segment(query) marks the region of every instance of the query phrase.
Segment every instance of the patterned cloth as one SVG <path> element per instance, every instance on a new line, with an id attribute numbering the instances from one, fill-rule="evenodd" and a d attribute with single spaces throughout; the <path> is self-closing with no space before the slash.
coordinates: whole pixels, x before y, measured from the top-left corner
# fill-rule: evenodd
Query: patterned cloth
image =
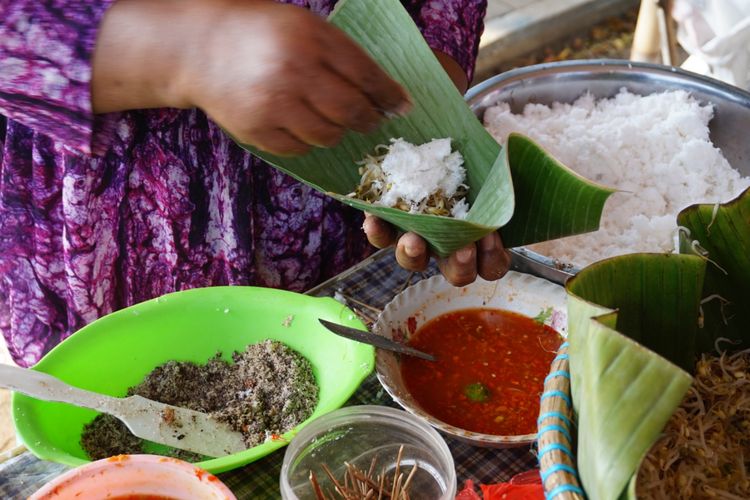
<path id="1" fill-rule="evenodd" d="M 410 281 L 414 282 L 438 273 L 434 266 L 425 273 L 414 276 L 400 268 L 395 261 L 391 251 L 377 253 L 367 262 L 341 277 L 323 285 L 312 293 L 322 296 L 331 296 L 337 291 L 357 302 L 381 309 Z M 459 490 L 467 479 L 486 484 L 506 481 L 516 474 L 536 467 L 537 461 L 529 447 L 502 449 L 479 448 L 446 437 L 456 468 Z M 49 462 L 41 462 L 28 452 L 0 465 L 0 498 L 12 500 L 26 498 L 44 484 L 65 471 L 65 467 Z M 238 499 L 279 499 L 279 476 L 284 453 L 283 449 L 242 468 L 218 476 L 234 492 Z M 376 377 L 372 374 L 362 385 L 349 401 L 348 405 L 375 404 L 398 407 L 380 385 Z"/>
<path id="2" fill-rule="evenodd" d="M 85 2 L 70 0 L 7 0 L 0 3 L 0 291 L 0 328 L 16 363 L 29 366 L 60 341 L 92 320 L 118 309 L 175 290 L 214 285 L 258 285 L 302 291 L 342 271 L 372 252 L 361 231 L 361 214 L 311 190 L 242 151 L 198 110 L 153 110 L 93 116 L 90 96 L 91 62 L 98 26 L 112 0 Z M 487 0 L 405 0 L 405 4 L 432 47 L 453 56 L 471 76 Z M 325 16 L 331 12 L 336 0 L 285 0 Z"/>

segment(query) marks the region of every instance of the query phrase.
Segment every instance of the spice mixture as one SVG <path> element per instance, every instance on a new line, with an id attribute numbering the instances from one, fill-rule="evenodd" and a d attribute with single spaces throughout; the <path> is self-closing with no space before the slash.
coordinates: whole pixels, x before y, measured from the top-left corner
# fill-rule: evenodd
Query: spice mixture
<path id="1" fill-rule="evenodd" d="M 248 447 L 256 446 L 273 435 L 286 432 L 309 417 L 317 405 L 318 390 L 309 360 L 278 341 L 266 340 L 257 344 L 249 345 L 243 353 L 233 353 L 233 363 L 222 360 L 219 352 L 204 365 L 188 362 L 170 361 L 155 368 L 139 385 L 129 389 L 128 395 L 137 395 L 168 404 L 211 414 L 243 434 Z M 133 436 L 117 418 L 102 413 L 85 427 L 81 439 L 81 446 L 93 460 L 120 454 L 143 453 L 143 441 Z M 166 454 L 186 460 L 195 461 L 202 457 L 180 450 L 169 450 Z"/>

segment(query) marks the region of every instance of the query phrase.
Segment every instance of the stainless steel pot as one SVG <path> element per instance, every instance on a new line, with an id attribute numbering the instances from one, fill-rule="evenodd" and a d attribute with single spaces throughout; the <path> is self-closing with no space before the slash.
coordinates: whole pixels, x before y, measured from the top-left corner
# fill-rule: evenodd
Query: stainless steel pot
<path id="1" fill-rule="evenodd" d="M 555 102 L 571 103 L 587 91 L 597 98 L 613 97 L 624 87 L 633 93 L 644 95 L 671 90 L 681 89 L 689 92 L 701 102 L 714 104 L 715 115 L 709 125 L 713 144 L 720 148 L 730 164 L 746 175 L 750 175 L 750 93 L 720 81 L 667 66 L 616 60 L 578 60 L 536 65 L 517 69 L 495 76 L 471 88 L 466 95 L 467 103 L 481 120 L 487 108 L 499 102 L 508 102 L 513 112 L 520 112 L 527 103 L 551 104 Z M 513 249 L 513 267 L 561 284 L 578 270 L 572 266 L 558 262 L 523 248 Z"/>

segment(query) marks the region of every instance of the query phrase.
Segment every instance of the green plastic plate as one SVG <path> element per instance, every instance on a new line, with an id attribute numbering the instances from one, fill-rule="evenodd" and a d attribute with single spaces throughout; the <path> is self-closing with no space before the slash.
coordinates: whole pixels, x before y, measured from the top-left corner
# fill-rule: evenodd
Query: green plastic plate
<path id="1" fill-rule="evenodd" d="M 283 342 L 310 360 L 320 389 L 318 406 L 310 419 L 287 433 L 279 440 L 267 442 L 239 453 L 196 464 L 215 474 L 250 463 L 284 446 L 307 422 L 342 406 L 373 369 L 375 352 L 372 347 L 341 338 L 327 331 L 317 321 L 321 318 L 358 328 L 365 327 L 349 309 L 331 298 L 317 298 L 290 292 L 256 287 L 210 287 L 174 293 L 130 307 L 104 317 L 81 329 L 49 352 L 34 368 L 53 375 L 74 386 L 115 396 L 124 396 L 128 388 L 139 383 L 154 367 L 169 360 L 205 362 L 219 350 L 227 360 L 235 350 L 243 350 L 246 345 L 270 338 Z M 79 444 L 82 427 L 96 416 L 96 412 L 61 403 L 44 402 L 15 393 L 12 402 L 14 423 L 21 440 L 36 457 L 77 467 L 89 461 Z"/>

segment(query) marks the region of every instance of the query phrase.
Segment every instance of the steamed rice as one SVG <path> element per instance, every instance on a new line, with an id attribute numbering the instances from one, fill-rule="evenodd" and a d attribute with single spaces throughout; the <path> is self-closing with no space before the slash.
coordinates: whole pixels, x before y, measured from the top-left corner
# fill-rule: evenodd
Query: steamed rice
<path id="1" fill-rule="evenodd" d="M 528 104 L 521 114 L 513 114 L 504 102 L 490 108 L 485 112 L 485 126 L 497 141 L 505 143 L 510 132 L 520 132 L 534 140 L 564 164 L 590 180 L 620 190 L 610 197 L 605 206 L 599 231 L 529 246 L 531 250 L 567 263 L 583 266 L 611 256 L 634 252 L 668 252 L 673 250 L 677 213 L 687 206 L 696 203 L 720 203 L 734 198 L 750 185 L 750 178 L 741 176 L 710 141 L 708 124 L 713 116 L 713 107 L 699 102 L 683 90 L 637 97 L 623 89 L 614 98 L 597 100 L 590 95 L 584 95 L 572 104 L 555 103 L 551 106 Z"/>

